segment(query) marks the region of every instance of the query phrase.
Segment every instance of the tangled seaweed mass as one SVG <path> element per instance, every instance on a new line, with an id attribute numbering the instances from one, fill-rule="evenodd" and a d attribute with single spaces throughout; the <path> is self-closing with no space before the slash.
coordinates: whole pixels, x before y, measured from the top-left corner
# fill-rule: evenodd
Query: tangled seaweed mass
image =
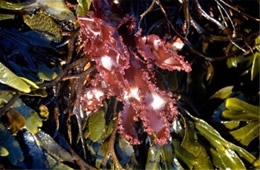
<path id="1" fill-rule="evenodd" d="M 141 120 L 143 124 L 144 131 L 153 136 L 155 144 L 163 145 L 167 143 L 170 135 L 170 122 L 174 120 L 178 112 L 173 98 L 171 93 L 167 93 L 156 86 L 156 82 L 154 70 L 154 65 L 163 69 L 171 71 L 175 70 L 188 72 L 192 71 L 190 65 L 184 60 L 182 56 L 178 55 L 174 49 L 173 45 L 161 39 L 156 35 L 141 36 L 141 30 L 134 34 L 134 30 L 136 26 L 134 17 L 116 15 L 114 4 L 105 0 L 94 0 L 92 6 L 92 10 L 89 12 L 88 17 L 79 17 L 80 29 L 81 37 L 84 43 L 84 50 L 86 55 L 90 57 L 96 64 L 97 73 L 91 81 L 91 86 L 87 87 L 81 99 L 81 103 L 87 113 L 95 110 L 102 106 L 102 101 L 107 98 L 114 96 L 125 105 L 119 114 L 118 118 L 120 134 L 132 144 L 141 144 L 135 127 L 136 121 Z"/>

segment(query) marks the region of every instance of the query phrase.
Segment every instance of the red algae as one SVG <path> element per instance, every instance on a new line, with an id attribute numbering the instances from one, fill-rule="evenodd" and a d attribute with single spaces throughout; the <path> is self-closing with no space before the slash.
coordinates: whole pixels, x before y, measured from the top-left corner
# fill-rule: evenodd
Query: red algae
<path id="1" fill-rule="evenodd" d="M 106 98 L 114 96 L 124 104 L 123 110 L 119 113 L 119 133 L 132 144 L 140 144 L 138 137 L 138 133 L 136 129 L 136 121 L 140 120 L 142 121 L 145 132 L 154 137 L 155 144 L 163 145 L 167 143 L 170 135 L 170 124 L 176 117 L 178 113 L 172 94 L 161 90 L 156 85 L 153 69 L 153 64 L 161 68 L 171 71 L 175 70 L 188 72 L 191 71 L 191 67 L 174 49 L 171 44 L 162 40 L 156 35 L 141 36 L 140 31 L 136 34 L 132 33 L 135 26 L 133 17 L 126 16 L 121 20 L 115 17 L 111 17 L 112 14 L 111 3 L 104 0 L 96 0 L 93 5 L 94 10 L 90 13 L 88 17 L 79 17 L 78 20 L 80 24 L 80 32 L 84 45 L 85 54 L 91 58 L 96 64 L 97 74 L 91 82 L 91 86 L 87 87 L 81 98 L 81 104 L 86 112 L 91 112 L 102 106 L 102 101 Z M 124 24 L 128 31 L 127 36 L 120 34 L 119 28 Z M 129 44 L 127 37 L 132 35 L 129 39 Z M 142 56 L 143 60 L 136 56 Z"/>

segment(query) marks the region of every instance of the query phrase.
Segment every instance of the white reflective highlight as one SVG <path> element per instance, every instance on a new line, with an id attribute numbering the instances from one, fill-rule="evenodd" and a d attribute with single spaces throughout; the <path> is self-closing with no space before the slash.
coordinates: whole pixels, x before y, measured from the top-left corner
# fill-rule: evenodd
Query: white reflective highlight
<path id="1" fill-rule="evenodd" d="M 93 94 L 89 91 L 88 93 L 87 91 L 87 99 L 92 99 L 93 98 Z"/>
<path id="2" fill-rule="evenodd" d="M 174 63 L 174 59 L 175 58 L 171 57 L 165 60 L 164 61 L 163 63 L 168 64 L 173 64 Z"/>
<path id="3" fill-rule="evenodd" d="M 153 98 L 151 105 L 151 106 L 154 110 L 158 110 L 164 107 L 166 102 L 163 98 L 156 93 L 152 93 L 152 100 Z"/>
<path id="4" fill-rule="evenodd" d="M 93 92 L 95 96 L 96 99 L 99 100 L 100 100 L 100 96 L 101 98 L 104 94 L 102 91 L 94 89 Z"/>
<path id="5" fill-rule="evenodd" d="M 119 63 L 120 55 L 118 53 L 116 57 L 116 62 Z"/>
<path id="6" fill-rule="evenodd" d="M 173 49 L 180 50 L 183 48 L 184 44 L 183 42 L 175 42 L 171 45 L 175 48 Z"/>
<path id="7" fill-rule="evenodd" d="M 94 89 L 92 90 L 87 92 L 86 96 L 88 100 L 94 99 L 93 98 L 94 96 L 97 100 L 101 100 L 100 99 L 104 94 L 105 93 L 100 90 Z"/>
<path id="8" fill-rule="evenodd" d="M 130 97 L 132 97 L 138 100 L 139 101 L 140 101 L 139 90 L 138 88 L 133 88 L 131 89 L 130 90 Z"/>
<path id="9" fill-rule="evenodd" d="M 158 49 L 158 48 L 160 40 L 154 40 L 153 45 L 154 43 L 154 47 L 157 51 Z"/>
<path id="10" fill-rule="evenodd" d="M 128 100 L 130 98 L 134 98 L 139 101 L 141 100 L 139 94 L 139 90 L 136 86 L 135 88 L 131 88 L 129 94 L 126 90 L 124 96 L 125 101 L 126 100 Z"/>
<path id="11" fill-rule="evenodd" d="M 108 70 L 112 70 L 111 69 L 113 65 L 113 62 L 110 56 L 104 56 L 101 58 L 101 62 L 102 66 Z"/>

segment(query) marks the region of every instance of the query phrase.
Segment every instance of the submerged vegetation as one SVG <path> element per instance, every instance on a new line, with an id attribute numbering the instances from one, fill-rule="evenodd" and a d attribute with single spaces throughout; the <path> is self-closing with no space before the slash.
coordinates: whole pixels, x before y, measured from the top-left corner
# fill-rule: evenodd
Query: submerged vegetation
<path id="1" fill-rule="evenodd" d="M 256 169 L 260 167 L 259 152 L 259 64 L 260 41 L 259 30 L 259 1 L 221 0 L 141 0 L 13 0 L 0 0 L 0 169 L 7 169 L 127 169 Z"/>

